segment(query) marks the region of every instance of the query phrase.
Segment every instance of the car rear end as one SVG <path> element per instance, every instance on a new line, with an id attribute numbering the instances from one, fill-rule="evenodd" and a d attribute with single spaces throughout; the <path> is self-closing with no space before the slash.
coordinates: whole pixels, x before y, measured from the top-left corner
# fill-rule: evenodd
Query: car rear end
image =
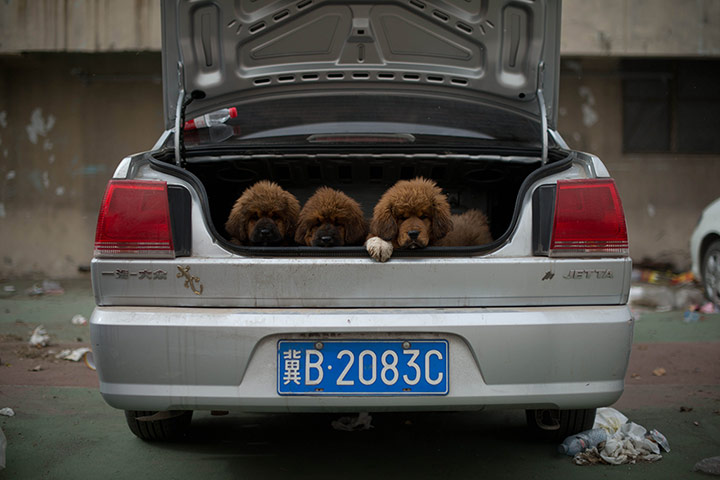
<path id="1" fill-rule="evenodd" d="M 447 410 L 477 410 L 490 407 L 527 409 L 542 428 L 558 428 L 558 421 L 569 422 L 568 431 L 587 426 L 594 408 L 611 404 L 621 396 L 632 340 L 633 320 L 627 305 L 631 269 L 621 200 L 609 174 L 598 157 L 570 150 L 548 123 L 532 120 L 536 142 L 448 141 L 444 129 L 442 145 L 421 142 L 424 132 L 391 132 L 415 135 L 416 143 L 386 144 L 387 137 L 364 131 L 371 119 L 351 125 L 363 131 L 362 143 L 330 131 L 332 142 L 264 143 L 249 139 L 216 143 L 171 132 L 172 121 L 181 126 L 187 101 L 178 101 L 177 118 L 168 117 L 168 131 L 153 150 L 123 159 L 110 182 L 100 210 L 92 270 L 96 307 L 91 319 L 91 335 L 103 398 L 113 407 L 128 411 L 131 428 L 186 416 L 195 409 L 263 412 Z M 434 178 L 447 191 L 455 207 L 480 206 L 489 211 L 495 240 L 487 245 L 467 247 L 431 247 L 418 251 L 398 251 L 388 263 L 373 262 L 362 247 L 255 247 L 234 245 L 221 228 L 229 209 L 227 201 L 260 177 L 278 181 L 303 200 L 319 185 L 331 184 L 361 195 L 368 216 L 379 193 L 401 177 L 416 175 Z M 442 15 L 411 5 L 389 5 L 376 16 L 363 5 L 354 6 L 349 39 L 399 22 L 408 11 L 417 16 L 411 22 L 443 22 Z M 510 25 L 559 20 L 559 6 L 553 1 L 497 11 Z M 333 2 L 314 2 L 308 25 L 345 16 Z M 279 22 L 302 6 L 288 2 L 288 12 L 243 12 Z M 203 32 L 203 18 L 218 14 L 210 4 L 189 11 Z M 425 92 L 438 77 L 423 73 L 418 94 L 424 101 L 435 98 Z M 166 5 L 166 19 L 185 18 L 173 6 Z M 541 92 L 536 105 L 521 105 L 529 111 L 545 109 Z M 240 112 L 267 104 L 253 98 Z M 366 79 L 349 77 L 348 90 Z M 277 78 L 252 88 L 273 88 Z M 182 98 L 182 87 L 169 98 Z M 335 71 L 320 76 L 330 82 Z M 480 20 L 472 30 L 479 35 Z"/>

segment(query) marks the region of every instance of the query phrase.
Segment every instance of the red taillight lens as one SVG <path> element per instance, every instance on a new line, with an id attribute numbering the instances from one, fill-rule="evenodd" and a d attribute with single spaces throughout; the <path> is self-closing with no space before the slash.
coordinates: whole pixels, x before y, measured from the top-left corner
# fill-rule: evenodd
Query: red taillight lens
<path id="1" fill-rule="evenodd" d="M 95 257 L 123 257 L 128 256 L 146 258 L 174 258 L 175 254 L 173 245 L 166 182 L 153 181 L 110 180 L 99 212 L 95 242 Z"/>
<path id="2" fill-rule="evenodd" d="M 627 256 L 629 252 L 626 224 L 622 205 L 614 181 L 609 179 L 600 180 L 566 180 L 558 181 L 555 208 L 554 222 L 550 247 L 550 256 Z"/>

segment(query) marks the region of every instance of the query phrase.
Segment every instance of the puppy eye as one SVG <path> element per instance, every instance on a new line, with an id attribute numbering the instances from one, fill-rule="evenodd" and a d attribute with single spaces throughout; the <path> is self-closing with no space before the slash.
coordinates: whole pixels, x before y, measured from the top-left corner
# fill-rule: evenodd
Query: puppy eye
<path id="1" fill-rule="evenodd" d="M 428 215 L 421 215 L 419 218 L 422 220 L 428 219 L 429 218 Z"/>

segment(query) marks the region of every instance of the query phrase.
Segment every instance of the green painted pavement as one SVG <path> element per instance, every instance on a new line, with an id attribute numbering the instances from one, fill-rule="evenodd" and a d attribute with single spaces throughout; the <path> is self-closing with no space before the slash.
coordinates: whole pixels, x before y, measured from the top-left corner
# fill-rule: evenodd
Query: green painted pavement
<path id="1" fill-rule="evenodd" d="M 89 326 L 78 326 L 71 323 L 73 316 L 80 314 L 89 320 L 95 304 L 89 279 L 59 281 L 64 290 L 64 294 L 30 296 L 25 292 L 35 284 L 42 285 L 42 281 L 12 281 L 0 282 L 0 335 L 10 335 L 24 341 L 28 341 L 34 328 L 40 325 L 44 326 L 53 343 L 69 343 L 79 341 L 90 342 Z M 3 290 L 7 286 L 13 286 L 16 292 L 7 292 Z"/>
<path id="2" fill-rule="evenodd" d="M 684 312 L 678 311 L 671 311 L 662 313 L 644 313 L 639 315 L 635 323 L 634 336 L 634 343 L 677 342 L 707 342 L 720 341 L 720 314 L 701 314 L 699 320 L 695 322 L 685 322 L 684 317 Z"/>
<path id="3" fill-rule="evenodd" d="M 201 414 L 193 421 L 191 436 L 186 442 L 174 444 L 145 443 L 132 435 L 126 427 L 122 413 L 107 406 L 94 389 L 46 387 L 5 387 L 0 395 L 1 402 L 16 404 L 16 417 L 0 419 L 0 423 L 8 439 L 7 469 L 0 472 L 0 479 L 110 478 L 117 479 L 160 478 L 284 478 L 442 478 L 545 479 L 572 478 L 595 479 L 610 477 L 641 479 L 692 478 L 691 468 L 699 459 L 717 455 L 720 450 L 720 416 L 709 406 L 696 407 L 692 412 L 682 413 L 670 407 L 624 411 L 631 420 L 648 428 L 658 428 L 669 440 L 672 451 L 656 464 L 578 467 L 569 458 L 556 453 L 554 444 L 542 443 L 528 438 L 521 410 L 422 414 L 373 414 L 373 430 L 358 432 L 338 432 L 329 423 L 340 415 L 264 415 L 232 414 L 221 418 Z"/>

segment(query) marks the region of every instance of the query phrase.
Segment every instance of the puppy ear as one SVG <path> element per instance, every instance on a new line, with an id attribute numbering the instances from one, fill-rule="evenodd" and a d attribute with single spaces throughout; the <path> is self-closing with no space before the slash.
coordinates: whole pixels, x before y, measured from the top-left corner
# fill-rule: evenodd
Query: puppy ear
<path id="1" fill-rule="evenodd" d="M 433 204 L 433 213 L 432 218 L 431 233 L 434 240 L 438 240 L 444 237 L 453 229 L 453 225 L 451 217 L 451 212 L 449 204 L 445 195 L 443 194 L 436 194 Z"/>
<path id="2" fill-rule="evenodd" d="M 307 234 L 308 230 L 308 223 L 307 219 L 303 217 L 302 212 L 297 222 L 297 226 L 295 231 L 295 235 L 294 239 L 297 244 L 306 245 L 305 238 Z"/>
<path id="3" fill-rule="evenodd" d="M 235 239 L 240 243 L 244 243 L 248 240 L 246 228 L 245 228 L 247 216 L 239 199 L 233 207 L 224 228 L 230 236 Z"/>
<path id="4" fill-rule="evenodd" d="M 394 239 L 398 233 L 398 226 L 390 209 L 389 200 L 381 198 L 381 202 L 376 205 L 370 227 L 370 233 L 387 241 Z"/>
<path id="5" fill-rule="evenodd" d="M 298 221 L 300 210 L 300 205 L 295 196 L 288 192 L 285 192 L 286 203 L 285 216 L 286 227 L 285 238 L 290 244 L 296 238 L 295 233 L 298 225 Z M 300 243 L 305 243 L 301 241 Z"/>
<path id="6" fill-rule="evenodd" d="M 344 243 L 347 245 L 361 244 L 367 235 L 368 228 L 367 227 L 367 223 L 360 209 L 352 209 L 345 225 L 345 234 Z"/>

